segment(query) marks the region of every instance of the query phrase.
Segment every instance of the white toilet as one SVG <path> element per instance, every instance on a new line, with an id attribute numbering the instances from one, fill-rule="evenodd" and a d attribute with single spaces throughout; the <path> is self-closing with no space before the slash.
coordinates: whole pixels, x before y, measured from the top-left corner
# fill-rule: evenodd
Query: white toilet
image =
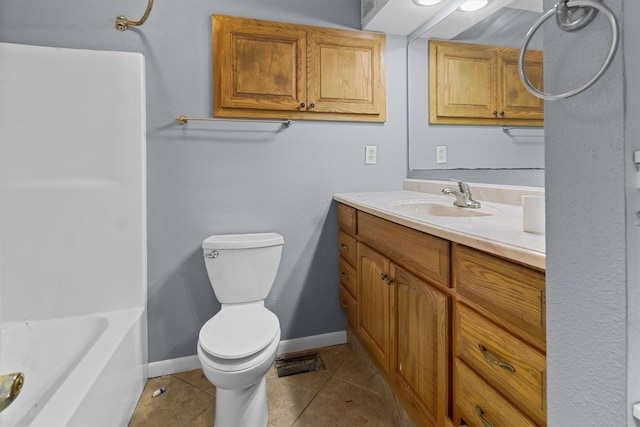
<path id="1" fill-rule="evenodd" d="M 208 237 L 202 244 L 207 272 L 215 294 L 221 305 L 221 310 L 203 325 L 200 331 L 197 352 L 204 373 L 210 382 L 216 386 L 216 400 L 215 427 L 265 427 L 268 421 L 266 384 L 265 375 L 274 362 L 281 334 L 279 321 L 275 314 L 264 307 L 264 300 L 270 291 L 279 266 L 284 238 L 276 233 L 260 233 L 254 234 L 216 235 Z"/>

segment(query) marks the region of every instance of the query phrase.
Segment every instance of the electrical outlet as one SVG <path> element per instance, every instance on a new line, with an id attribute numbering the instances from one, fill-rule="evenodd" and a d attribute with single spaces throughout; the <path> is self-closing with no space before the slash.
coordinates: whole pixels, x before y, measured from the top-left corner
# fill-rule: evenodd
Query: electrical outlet
<path id="1" fill-rule="evenodd" d="M 436 163 L 439 164 L 443 164 L 447 163 L 447 146 L 442 145 L 444 146 L 437 146 L 436 149 Z"/>
<path id="2" fill-rule="evenodd" d="M 376 164 L 377 162 L 377 146 L 373 145 L 367 145 L 366 147 L 365 160 L 365 164 Z"/>

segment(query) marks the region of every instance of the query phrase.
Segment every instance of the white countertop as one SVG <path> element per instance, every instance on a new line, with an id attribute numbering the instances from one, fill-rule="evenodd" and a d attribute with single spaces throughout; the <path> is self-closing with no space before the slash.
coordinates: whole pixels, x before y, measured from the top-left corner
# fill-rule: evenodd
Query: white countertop
<path id="1" fill-rule="evenodd" d="M 475 216 L 446 216 L 428 215 L 421 212 L 420 206 L 424 201 L 447 206 L 452 204 L 455 197 L 441 194 L 441 189 L 445 187 L 455 187 L 456 183 L 444 181 L 404 180 L 404 190 L 398 191 L 351 193 L 334 194 L 335 200 L 360 210 L 410 228 L 539 268 L 545 269 L 545 234 L 524 232 L 522 228 L 522 217 L 521 194 L 545 194 L 542 188 L 502 186 L 469 183 L 474 199 L 482 203 L 481 209 L 470 209 L 464 213 Z"/>

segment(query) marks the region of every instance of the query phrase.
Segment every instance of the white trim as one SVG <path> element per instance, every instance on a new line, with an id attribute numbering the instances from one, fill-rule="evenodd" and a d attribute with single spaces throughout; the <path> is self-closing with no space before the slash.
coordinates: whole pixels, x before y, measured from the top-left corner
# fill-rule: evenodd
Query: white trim
<path id="1" fill-rule="evenodd" d="M 201 368 L 200 362 L 197 355 L 190 356 L 148 363 L 148 377 L 150 378 L 173 374 Z"/>
<path id="2" fill-rule="evenodd" d="M 278 354 L 290 353 L 347 343 L 347 335 L 345 330 L 336 332 L 280 341 L 278 349 Z M 197 355 L 178 358 L 149 363 L 147 367 L 149 378 L 157 377 L 201 368 L 200 362 Z"/>
<path id="3" fill-rule="evenodd" d="M 347 343 L 347 338 L 346 331 L 339 331 L 330 333 L 280 341 L 278 349 L 278 354 L 282 354 L 319 348 Z"/>

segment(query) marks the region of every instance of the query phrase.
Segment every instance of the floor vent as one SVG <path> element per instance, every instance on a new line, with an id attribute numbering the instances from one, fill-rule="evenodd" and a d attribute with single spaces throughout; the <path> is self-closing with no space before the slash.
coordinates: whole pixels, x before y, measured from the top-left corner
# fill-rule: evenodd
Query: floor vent
<path id="1" fill-rule="evenodd" d="M 298 353 L 291 353 L 282 355 L 276 358 L 275 364 L 277 371 L 279 377 L 283 377 L 310 372 L 324 370 L 325 368 L 324 364 L 320 355 L 318 352 L 302 352 Z"/>

